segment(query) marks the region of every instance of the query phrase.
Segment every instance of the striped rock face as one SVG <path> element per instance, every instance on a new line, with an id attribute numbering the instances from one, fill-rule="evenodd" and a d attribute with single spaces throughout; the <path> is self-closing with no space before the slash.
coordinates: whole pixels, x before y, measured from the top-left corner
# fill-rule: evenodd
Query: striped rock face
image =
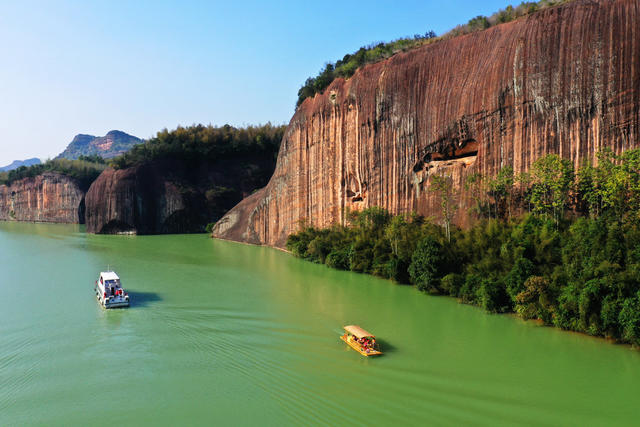
<path id="1" fill-rule="evenodd" d="M 322 227 L 344 221 L 345 211 L 379 205 L 396 214 L 413 211 L 436 218 L 439 211 L 437 195 L 428 191 L 433 171 L 446 174 L 460 192 L 456 223 L 467 226 L 472 197 L 463 187 L 464 178 L 473 172 L 493 176 L 503 167 L 511 165 L 516 173 L 527 171 L 535 160 L 552 152 L 571 160 L 577 166 L 607 146 L 617 153 L 640 145 L 640 3 L 636 0 L 579 0 L 483 31 L 429 45 L 359 69 L 349 80 L 338 79 L 322 94 L 304 101 L 292 118 L 282 143 L 275 172 L 268 186 L 241 202 L 220 220 L 213 233 L 217 237 L 282 247 L 290 233 L 297 231 L 300 220 Z"/>
<path id="2" fill-rule="evenodd" d="M 56 173 L 48 172 L 31 178 L 26 178 L 13 182 L 10 186 L 0 185 L 0 220 L 14 221 L 29 221 L 63 223 L 84 223 L 84 193 L 73 179 Z"/>

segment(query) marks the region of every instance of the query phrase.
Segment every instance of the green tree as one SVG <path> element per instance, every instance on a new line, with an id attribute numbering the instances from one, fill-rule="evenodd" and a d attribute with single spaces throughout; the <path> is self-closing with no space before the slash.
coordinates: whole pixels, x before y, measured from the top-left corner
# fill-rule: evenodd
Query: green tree
<path id="1" fill-rule="evenodd" d="M 430 179 L 430 184 L 429 189 L 438 194 L 440 199 L 441 213 L 448 242 L 451 242 L 451 223 L 458 207 L 455 199 L 456 194 L 452 179 L 450 176 L 444 175 L 433 175 Z"/>
<path id="2" fill-rule="evenodd" d="M 531 194 L 531 188 L 532 178 L 530 173 L 526 172 L 522 172 L 514 177 L 514 180 L 520 189 L 523 200 L 526 204 L 527 212 L 532 213 Z"/>
<path id="3" fill-rule="evenodd" d="M 624 191 L 626 198 L 625 203 L 626 207 L 625 212 L 627 218 L 631 221 L 637 222 L 640 218 L 640 149 L 626 150 L 619 158 L 619 166 L 622 171 L 622 175 Z"/>
<path id="4" fill-rule="evenodd" d="M 349 253 L 348 249 L 335 249 L 327 255 L 326 260 L 326 265 L 332 268 L 343 270 L 349 270 Z"/>
<path id="5" fill-rule="evenodd" d="M 619 321 L 623 331 L 622 338 L 626 341 L 634 345 L 640 344 L 640 292 L 633 297 L 625 299 L 619 317 Z"/>
<path id="6" fill-rule="evenodd" d="M 618 162 L 619 160 L 611 150 L 607 148 L 598 154 L 598 161 L 597 176 L 602 179 L 596 190 L 596 195 L 600 198 L 603 209 L 612 212 L 615 217 L 620 220 L 624 217 L 627 204 L 627 193 L 625 172 Z"/>
<path id="7" fill-rule="evenodd" d="M 485 187 L 485 178 L 479 173 L 473 173 L 465 177 L 464 188 L 471 196 L 474 202 L 474 206 L 472 210 L 477 216 L 481 217 L 484 215 L 485 207 L 484 195 L 486 194 Z"/>
<path id="8" fill-rule="evenodd" d="M 602 331 L 601 322 L 601 304 L 603 299 L 604 287 L 602 281 L 598 279 L 592 279 L 585 284 L 582 289 L 578 301 L 580 330 L 588 333 L 591 335 L 600 335 Z"/>
<path id="9" fill-rule="evenodd" d="M 413 213 L 409 222 L 402 216 L 397 216 L 393 217 L 385 229 L 384 235 L 388 242 L 392 252 L 388 265 L 388 276 L 401 283 L 409 283 L 410 279 L 408 272 L 408 268 L 411 262 L 411 258 L 417 244 L 420 240 L 422 236 L 421 224 L 423 219 Z"/>
<path id="10" fill-rule="evenodd" d="M 620 299 L 613 295 L 609 294 L 604 299 L 602 302 L 601 315 L 602 332 L 605 337 L 612 338 L 620 337 L 621 333 L 620 327 L 619 316 L 622 308 Z"/>
<path id="11" fill-rule="evenodd" d="M 467 25 L 469 30 L 472 31 L 476 31 L 485 29 L 490 27 L 490 24 L 486 16 L 480 16 L 470 19 Z"/>
<path id="12" fill-rule="evenodd" d="M 517 295 L 515 300 L 516 304 L 515 308 L 518 314 L 525 319 L 541 319 L 546 324 L 551 324 L 554 310 L 554 305 L 553 294 L 551 290 L 550 284 L 547 278 L 538 276 L 531 276 L 526 281 L 524 285 L 524 290 Z"/>
<path id="13" fill-rule="evenodd" d="M 402 241 L 408 227 L 408 224 L 405 219 L 401 216 L 394 216 L 391 220 L 388 226 L 385 230 L 385 236 L 389 241 L 394 255 L 397 256 L 399 255 L 399 246 L 401 241 Z"/>
<path id="14" fill-rule="evenodd" d="M 409 221 L 402 215 L 392 217 L 385 229 L 384 234 L 390 245 L 393 255 L 405 261 L 409 262 L 412 254 L 423 232 L 421 228 L 424 224 L 424 218 L 414 213 L 415 214 L 411 214 Z"/>
<path id="15" fill-rule="evenodd" d="M 440 274 L 440 267 L 442 260 L 442 247 L 436 240 L 429 236 L 427 236 L 419 243 L 412 257 L 412 261 L 409 267 L 409 272 L 412 283 L 420 290 L 434 293 L 439 292 L 438 281 Z"/>
<path id="16" fill-rule="evenodd" d="M 502 216 L 503 217 L 511 218 L 514 192 L 514 184 L 515 182 L 513 169 L 510 165 L 502 168 L 494 179 L 490 180 L 488 185 L 490 194 L 494 200 L 494 211 L 497 218 Z"/>
<path id="17" fill-rule="evenodd" d="M 481 306 L 487 311 L 497 313 L 511 311 L 511 301 L 503 285 L 500 281 L 490 278 L 484 278 L 481 282 L 480 287 L 478 290 L 478 298 Z"/>
<path id="18" fill-rule="evenodd" d="M 471 304 L 476 304 L 478 300 L 478 294 L 482 284 L 483 277 L 476 273 L 466 275 L 464 283 L 460 289 L 460 293 L 459 296 L 464 303 Z"/>
<path id="19" fill-rule="evenodd" d="M 602 206 L 602 201 L 600 191 L 599 183 L 598 169 L 592 166 L 591 163 L 586 162 L 578 169 L 576 176 L 576 188 L 578 209 L 592 217 L 597 217 L 600 213 Z"/>
<path id="20" fill-rule="evenodd" d="M 512 268 L 507 275 L 505 280 L 507 286 L 507 290 L 513 301 L 515 301 L 518 294 L 519 294 L 525 290 L 525 282 L 534 274 L 535 266 L 529 259 L 522 257 L 517 259 Z"/>
<path id="21" fill-rule="evenodd" d="M 574 179 L 574 174 L 573 167 L 570 161 L 553 154 L 539 158 L 533 163 L 531 173 L 532 183 L 530 191 L 530 198 L 533 208 L 534 213 L 551 216 L 557 225 L 566 208 L 569 201 L 569 196 Z"/>

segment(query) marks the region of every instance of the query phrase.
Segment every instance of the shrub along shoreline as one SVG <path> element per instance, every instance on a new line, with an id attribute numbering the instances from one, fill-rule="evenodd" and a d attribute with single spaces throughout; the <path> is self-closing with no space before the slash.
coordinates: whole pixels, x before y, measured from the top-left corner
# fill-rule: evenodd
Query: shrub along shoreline
<path id="1" fill-rule="evenodd" d="M 296 256 L 334 268 L 370 274 L 413 285 L 424 292 L 451 296 L 494 313 L 514 313 L 524 319 L 538 319 L 546 325 L 612 339 L 619 342 L 640 346 L 640 150 L 630 150 L 619 156 L 607 151 L 600 153 L 597 167 L 587 163 L 575 172 L 569 161 L 553 155 L 539 159 L 527 174 L 514 175 L 512 168 L 504 168 L 494 179 L 475 175 L 468 178 L 466 188 L 474 190 L 476 225 L 466 231 L 450 225 L 457 197 L 446 174 L 430 176 L 429 188 L 442 199 L 442 210 L 438 218 L 425 218 L 417 215 L 395 216 L 376 206 L 359 212 L 347 212 L 347 224 L 321 229 L 301 224 L 300 231 L 288 237 L 287 248 Z"/>

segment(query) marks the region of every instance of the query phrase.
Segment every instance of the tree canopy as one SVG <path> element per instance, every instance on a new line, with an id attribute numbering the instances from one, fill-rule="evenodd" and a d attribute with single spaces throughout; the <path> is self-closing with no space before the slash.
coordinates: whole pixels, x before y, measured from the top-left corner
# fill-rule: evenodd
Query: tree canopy
<path id="1" fill-rule="evenodd" d="M 0 185 L 10 185 L 14 182 L 21 179 L 33 177 L 46 172 L 56 172 L 74 179 L 78 182 L 80 188 L 86 191 L 92 183 L 106 167 L 103 161 L 96 161 L 91 157 L 77 160 L 60 159 L 48 160 L 44 163 L 27 167 L 23 166 L 8 172 L 0 173 Z"/>
<path id="2" fill-rule="evenodd" d="M 166 129 L 158 132 L 156 136 L 134 147 L 126 153 L 111 160 L 110 165 L 117 169 L 121 169 L 159 159 L 178 158 L 187 161 L 194 161 L 203 160 L 212 161 L 232 158 L 249 153 L 262 154 L 275 159 L 286 127 L 269 124 L 258 126 L 248 126 L 244 128 L 236 128 L 229 125 L 219 126 L 205 126 L 200 124 L 187 127 L 180 127 L 170 131 Z"/>

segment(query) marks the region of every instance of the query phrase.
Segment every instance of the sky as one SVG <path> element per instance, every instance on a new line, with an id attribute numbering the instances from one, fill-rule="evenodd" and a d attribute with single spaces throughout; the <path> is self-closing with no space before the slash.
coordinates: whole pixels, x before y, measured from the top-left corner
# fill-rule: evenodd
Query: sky
<path id="1" fill-rule="evenodd" d="M 142 138 L 153 137 L 158 130 L 200 123 L 217 125 L 278 124 L 288 123 L 294 111 L 298 90 L 307 77 L 315 76 L 327 61 L 333 62 L 365 45 L 434 30 L 439 35 L 477 15 L 489 15 L 507 5 L 509 0 L 385 1 L 190 1 L 30 1 L 0 0 L 0 167 L 16 159 L 56 157 L 78 132 L 100 136 L 115 128 Z"/>

